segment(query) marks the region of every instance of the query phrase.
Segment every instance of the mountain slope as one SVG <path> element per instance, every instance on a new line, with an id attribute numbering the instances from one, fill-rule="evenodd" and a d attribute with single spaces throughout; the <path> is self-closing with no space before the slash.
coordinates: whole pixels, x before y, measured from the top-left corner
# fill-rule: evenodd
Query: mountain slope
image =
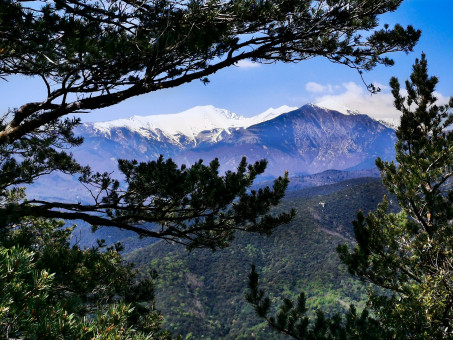
<path id="1" fill-rule="evenodd" d="M 270 237 L 240 233 L 228 248 L 214 252 L 207 250 L 186 251 L 180 247 L 163 242 L 132 252 L 127 259 L 136 263 L 140 272 L 145 273 L 154 268 L 159 274 L 156 300 L 157 308 L 163 312 L 169 328 L 183 335 L 191 332 L 195 338 L 220 339 L 280 339 L 278 335 L 270 331 L 255 314 L 244 298 L 250 266 L 253 262 L 261 274 L 262 286 L 271 292 L 272 299 L 294 296 L 303 291 L 308 295 L 307 304 L 312 313 L 318 307 L 327 312 L 338 311 L 348 307 L 351 302 L 360 304 L 365 293 L 365 287 L 358 281 L 352 278 L 340 263 L 335 250 L 339 243 L 352 242 L 352 222 L 358 209 L 365 211 L 373 210 L 386 192 L 379 179 L 369 178 L 294 192 L 282 202 L 281 209 L 295 208 L 298 214 L 293 222 L 276 230 Z M 323 191 L 330 193 L 326 195 L 318 194 Z"/>
<path id="2" fill-rule="evenodd" d="M 81 147 L 74 149 L 74 153 L 81 162 L 92 164 L 94 169 L 102 171 L 116 171 L 116 159 L 136 159 L 142 161 L 154 160 L 162 154 L 166 157 L 171 158 L 201 145 L 213 145 L 238 129 L 243 129 L 255 124 L 270 120 L 284 113 L 296 109 L 288 106 L 283 106 L 276 109 L 272 108 L 258 115 L 248 118 L 237 115 L 227 110 L 216 108 L 212 106 L 199 106 L 177 114 L 146 116 L 148 117 L 134 116 L 128 119 L 121 119 L 108 122 L 87 123 L 77 128 L 76 133 L 84 138 L 84 142 Z M 191 159 L 188 164 L 193 163 L 199 159 Z"/>
<path id="3" fill-rule="evenodd" d="M 183 153 L 176 155 L 175 159 L 180 163 L 188 163 L 195 159 L 211 159 L 218 156 L 221 164 L 228 168 L 238 163 L 241 157 L 245 154 L 252 161 L 265 158 L 269 161 L 267 174 L 273 177 L 283 174 L 285 170 L 289 170 L 291 174 L 312 174 L 331 169 L 344 170 L 353 169 L 357 170 L 373 168 L 375 159 L 379 156 L 385 160 L 394 159 L 394 131 L 369 117 L 361 114 L 345 115 L 337 111 L 328 110 L 312 105 L 305 105 L 299 109 L 279 116 L 271 120 L 242 129 L 234 131 L 216 144 L 187 150 Z"/>
<path id="4" fill-rule="evenodd" d="M 214 106 L 198 106 L 180 113 L 164 115 L 140 116 L 134 116 L 127 119 L 122 119 L 106 122 L 102 122 L 90 124 L 85 124 L 92 127 L 92 131 L 97 131 L 107 136 L 111 135 L 112 131 L 124 128 L 132 132 L 136 132 L 146 138 L 151 139 L 159 139 L 167 138 L 176 145 L 184 146 L 190 143 L 196 144 L 200 138 L 199 134 L 202 132 L 212 131 L 209 140 L 213 142 L 217 141 L 216 137 L 223 132 L 229 133 L 230 129 L 241 128 L 245 128 L 274 118 L 282 114 L 296 109 L 295 107 L 283 106 L 276 109 L 272 108 L 262 113 L 250 118 L 243 117 L 224 109 L 215 108 Z"/>

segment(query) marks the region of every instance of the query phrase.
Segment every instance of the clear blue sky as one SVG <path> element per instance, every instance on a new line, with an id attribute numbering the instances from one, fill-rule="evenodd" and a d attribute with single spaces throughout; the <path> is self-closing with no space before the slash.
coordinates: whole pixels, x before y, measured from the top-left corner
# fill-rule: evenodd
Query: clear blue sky
<path id="1" fill-rule="evenodd" d="M 132 115 L 143 115 L 176 113 L 198 105 L 212 105 L 229 110 L 241 115 L 250 116 L 264 111 L 270 107 L 277 107 L 282 105 L 301 106 L 309 102 L 336 102 L 366 113 L 374 111 L 375 116 L 386 110 L 391 111 L 391 96 L 384 90 L 382 94 L 371 97 L 366 91 L 357 72 L 341 65 L 334 65 L 321 58 L 316 58 L 311 60 L 293 64 L 256 65 L 252 67 L 232 67 L 225 69 L 210 77 L 211 83 L 206 86 L 197 81 L 172 89 L 164 90 L 130 99 L 116 106 L 82 115 L 83 121 L 100 121 L 128 117 Z M 380 23 L 411 25 L 422 30 L 422 36 L 414 51 L 408 55 L 402 53 L 392 54 L 396 64 L 392 67 L 380 66 L 364 75 L 367 82 L 376 82 L 386 85 L 393 74 L 403 82 L 411 72 L 411 67 L 416 57 L 420 57 L 422 50 L 426 53 L 431 74 L 439 77 L 438 93 L 445 97 L 453 96 L 453 0 L 405 0 L 397 11 L 382 16 Z M 3 112 L 9 107 L 17 107 L 27 101 L 42 99 L 43 89 L 40 82 L 31 79 L 15 78 L 1 84 L 0 98 Z"/>

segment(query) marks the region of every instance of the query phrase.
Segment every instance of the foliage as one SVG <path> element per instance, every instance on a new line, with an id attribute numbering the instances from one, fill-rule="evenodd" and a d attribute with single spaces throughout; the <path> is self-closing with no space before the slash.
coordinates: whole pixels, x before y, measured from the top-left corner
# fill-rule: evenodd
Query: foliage
<path id="1" fill-rule="evenodd" d="M 174 334 L 192 334 L 195 339 L 282 339 L 278 333 L 271 333 L 262 320 L 258 318 L 243 297 L 247 286 L 247 273 L 250 269 L 250 263 L 255 263 L 260 270 L 260 284 L 266 288 L 273 305 L 278 305 L 280 296 L 292 299 L 297 297 L 296 292 L 304 291 L 306 297 L 307 317 L 314 318 L 316 309 L 322 309 L 327 316 L 346 311 L 352 302 L 360 311 L 365 307 L 366 287 L 358 280 L 350 276 L 339 260 L 335 250 L 338 244 L 352 239 L 353 232 L 350 222 L 360 207 L 366 211 L 374 210 L 386 191 L 379 178 L 349 180 L 343 183 L 289 192 L 278 209 L 295 209 L 297 213 L 293 222 L 275 229 L 269 237 L 239 232 L 228 248 L 212 252 L 208 249 L 198 249 L 191 252 L 164 242 L 160 242 L 124 255 L 127 260 L 134 262 L 141 273 L 145 273 L 152 269 L 160 273 L 156 282 L 156 306 L 165 318 L 164 327 Z M 319 202 L 325 202 L 324 208 Z"/>
<path id="2" fill-rule="evenodd" d="M 276 317 L 269 317 L 271 302 L 258 287 L 258 276 L 253 267 L 250 275 L 248 299 L 260 317 L 265 318 L 272 328 L 298 339 L 313 338 L 329 339 L 334 338 L 368 338 L 372 335 L 377 338 L 414 339 L 450 339 L 453 335 L 453 192 L 452 188 L 453 164 L 453 132 L 450 127 L 453 122 L 453 97 L 447 105 L 438 106 L 434 94 L 437 78 L 428 76 L 426 59 L 423 54 L 420 60 L 416 59 L 410 80 L 406 81 L 407 97 L 402 96 L 398 79 L 392 78 L 390 83 L 395 101 L 395 107 L 402 112 L 401 123 L 396 132 L 398 140 L 395 146 L 398 165 L 393 162 L 385 162 L 378 158 L 376 163 L 380 171 L 384 185 L 396 198 L 400 209 L 398 213 L 389 212 L 389 200 L 385 197 L 375 213 L 370 212 L 366 217 L 361 210 L 353 223 L 356 245 L 352 252 L 347 244 L 338 246 L 339 256 L 351 274 L 374 285 L 370 291 L 368 303 L 377 319 L 370 318 L 365 309 L 359 319 L 352 308 L 343 321 L 338 315 L 326 320 L 319 311 L 311 329 L 306 315 L 305 298 L 302 293 L 296 302 L 285 299 Z M 356 328 L 347 333 L 352 317 Z"/>
<path id="3" fill-rule="evenodd" d="M 450 110 L 453 106 L 453 97 L 447 105 L 439 106 L 434 93 L 437 78 L 428 76 L 426 59 L 424 55 L 415 62 L 410 80 L 406 81 L 407 96 L 401 96 L 399 81 L 393 77 L 390 83 L 395 100 L 395 107 L 403 113 L 400 126 L 397 131 L 396 158 L 398 164 L 376 160 L 381 172 L 383 181 L 389 191 L 395 194 L 402 212 L 394 214 L 387 214 L 387 201 L 383 202 L 376 213 L 365 216 L 360 212 L 354 226 L 357 242 L 356 247 L 351 253 L 346 245 L 339 248 L 340 256 L 352 274 L 385 289 L 384 293 L 375 289 L 371 294 L 369 300 L 371 306 L 379 316 L 383 323 L 405 338 L 423 339 L 430 338 L 451 338 L 453 334 L 453 194 L 451 178 L 453 174 L 453 134 L 451 127 L 453 116 Z"/>
<path id="4" fill-rule="evenodd" d="M 25 219 L 20 224 L 1 229 L 0 240 L 0 332 L 4 338 L 51 339 L 63 338 L 73 339 L 170 339 L 167 332 L 160 331 L 161 316 L 153 310 L 154 287 L 150 280 L 136 281 L 136 272 L 129 265 L 125 265 L 118 252 L 118 247 L 111 247 L 101 251 L 102 247 L 81 250 L 78 246 L 70 246 L 68 239 L 72 229 L 61 229 L 63 223 L 52 220 Z"/>
<path id="5" fill-rule="evenodd" d="M 265 165 L 262 161 L 249 166 L 242 160 L 237 172 L 219 176 L 217 160 L 206 166 L 200 162 L 188 168 L 161 159 L 147 163 L 120 161 L 120 168 L 127 185 L 121 185 L 108 174 L 95 174 L 87 167 L 80 165 L 63 149 L 78 145 L 82 141 L 73 135 L 72 129 L 80 121 L 63 118 L 68 115 L 110 106 L 137 95 L 181 85 L 197 79 L 207 82 L 207 76 L 245 59 L 263 63 L 279 61 L 295 62 L 318 56 L 362 71 L 371 69 L 378 64 L 390 65 L 394 62 L 385 55 L 389 52 L 410 51 L 420 36 L 420 31 L 399 26 L 377 29 L 379 15 L 397 9 L 402 0 L 275 1 L 176 1 L 172 0 L 146 1 L 88 1 L 82 0 L 60 1 L 10 1 L 0 1 L 0 75 L 4 79 L 17 74 L 41 78 L 47 94 L 41 101 L 27 103 L 7 113 L 0 121 L 0 178 L 1 216 L 13 223 L 22 216 L 48 217 L 83 220 L 93 225 L 112 226 L 134 231 L 140 235 L 162 238 L 184 244 L 190 248 L 203 247 L 217 248 L 226 246 L 232 238 L 235 229 L 264 233 L 292 219 L 292 213 L 283 213 L 278 216 L 268 214 L 270 208 L 279 202 L 288 183 L 286 176 L 277 180 L 273 188 L 249 193 L 247 190 L 255 177 L 264 171 Z M 79 174 L 82 182 L 92 191 L 93 204 L 25 200 L 19 188 L 44 174 L 57 170 L 71 174 Z M 159 223 L 159 228 L 149 229 L 143 222 Z M 360 31 L 370 31 L 365 37 Z"/>
<path id="6" fill-rule="evenodd" d="M 84 176 L 83 181 L 91 181 L 98 193 L 91 192 L 95 201 L 93 205 L 72 204 L 34 200 L 11 205 L 5 209 L 9 213 L 6 217 L 16 214 L 55 216 L 63 218 L 76 218 L 84 220 L 94 225 L 113 226 L 136 232 L 139 236 L 149 236 L 169 240 L 186 245 L 190 249 L 201 247 L 217 248 L 226 246 L 233 237 L 235 230 L 240 230 L 268 234 L 275 226 L 286 223 L 294 217 L 294 211 L 270 214 L 270 209 L 279 203 L 289 182 L 288 174 L 275 180 L 272 190 L 268 187 L 256 190 L 247 190 L 258 175 L 265 171 L 266 161 L 259 161 L 252 165 L 248 165 L 244 156 L 236 172 L 227 171 L 222 177 L 218 173 L 219 163 L 216 159 L 207 166 L 200 161 L 188 168 L 184 164 L 180 168 L 170 159 L 164 160 L 162 156 L 157 161 L 143 162 L 120 160 L 119 167 L 125 176 L 126 190 L 122 189 L 119 181 L 111 178 L 109 174 L 95 174 L 88 179 Z M 161 228 L 150 227 L 150 223 L 159 224 Z M 56 208 L 65 210 L 51 210 Z"/>
<path id="7" fill-rule="evenodd" d="M 378 321 L 369 316 L 369 313 L 365 308 L 359 316 L 355 308 L 352 304 L 349 310 L 345 315 L 343 320 L 339 313 L 327 319 L 322 311 L 317 310 L 316 317 L 312 323 L 307 316 L 306 299 L 304 293 L 300 294 L 295 302 L 289 299 L 284 299 L 276 316 L 269 316 L 271 305 L 271 300 L 265 294 L 264 290 L 259 289 L 258 278 L 254 264 L 252 268 L 249 278 L 249 290 L 246 295 L 246 299 L 254 308 L 257 315 L 266 320 L 268 324 L 272 329 L 288 335 L 296 339 L 304 340 L 315 339 L 323 340 L 334 339 L 342 340 L 351 339 L 386 339 L 389 337 L 381 327 Z"/>

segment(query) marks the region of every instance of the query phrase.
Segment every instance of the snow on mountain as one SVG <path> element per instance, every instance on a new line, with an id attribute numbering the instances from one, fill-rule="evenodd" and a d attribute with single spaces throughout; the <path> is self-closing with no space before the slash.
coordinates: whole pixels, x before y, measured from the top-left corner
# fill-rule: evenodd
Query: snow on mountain
<path id="1" fill-rule="evenodd" d="M 194 138 L 200 132 L 206 130 L 213 130 L 219 128 L 225 128 L 235 124 L 234 123 L 242 120 L 243 118 L 227 110 L 219 109 L 212 106 L 198 106 L 180 113 L 165 115 L 139 116 L 133 116 L 127 119 L 122 119 L 105 122 L 93 123 L 93 129 L 108 133 L 113 128 L 119 128 L 124 127 L 132 131 L 137 132 L 146 137 L 149 136 L 149 131 L 161 130 L 165 134 L 169 136 L 184 135 L 190 138 Z"/>
<path id="2" fill-rule="evenodd" d="M 236 169 L 244 155 L 251 162 L 267 158 L 266 178 L 272 178 L 282 175 L 287 170 L 293 175 L 311 174 L 331 169 L 342 170 L 360 170 L 374 167 L 376 157 L 380 157 L 384 160 L 394 160 L 394 150 L 395 136 L 393 131 L 366 115 L 358 114 L 344 115 L 337 110 L 332 111 L 309 104 L 295 110 L 289 107 L 270 109 L 254 117 L 246 118 L 211 106 L 197 107 L 178 114 L 143 117 L 138 116 L 109 122 L 84 124 L 75 132 L 84 139 L 84 143 L 73 151 L 74 157 L 82 164 L 91 164 L 93 171 L 110 172 L 121 178 L 118 169 L 117 159 L 135 159 L 141 162 L 153 161 L 162 155 L 166 158 L 171 158 L 178 164 L 191 165 L 203 158 L 207 162 L 218 157 L 221 166 L 219 172 Z M 59 183 L 54 178 L 44 183 L 40 188 L 44 188 L 51 183 Z M 62 192 L 70 192 L 75 183 L 69 182 L 67 190 Z"/>
<path id="3" fill-rule="evenodd" d="M 362 114 L 360 111 L 352 109 L 343 105 L 340 105 L 336 103 L 328 102 L 322 102 L 320 103 L 314 104 L 310 104 L 310 105 L 325 109 L 326 110 L 331 110 L 339 112 L 345 115 L 355 115 Z"/>
<path id="4" fill-rule="evenodd" d="M 395 130 L 399 127 L 400 123 L 400 119 L 398 118 L 385 118 L 378 121 L 387 127 L 392 129 Z"/>
<path id="5" fill-rule="evenodd" d="M 275 118 L 282 114 L 290 112 L 298 109 L 298 107 L 292 107 L 285 105 L 282 106 L 278 108 L 270 108 L 262 113 L 248 119 L 250 123 L 248 126 L 244 126 L 244 127 L 248 127 L 252 125 L 258 124 Z"/>
<path id="6" fill-rule="evenodd" d="M 171 139 L 175 139 L 182 135 L 194 140 L 203 131 L 225 131 L 229 134 L 231 128 L 245 128 L 274 118 L 282 114 L 296 109 L 295 107 L 283 106 L 275 109 L 271 108 L 262 113 L 252 117 L 246 117 L 240 116 L 230 111 L 210 106 L 197 106 L 181 113 L 162 115 L 140 116 L 133 116 L 127 119 L 120 119 L 111 121 L 92 123 L 93 129 L 104 133 L 109 134 L 111 129 L 118 128 L 126 128 L 145 137 L 150 137 L 154 131 L 160 130 L 163 134 Z"/>

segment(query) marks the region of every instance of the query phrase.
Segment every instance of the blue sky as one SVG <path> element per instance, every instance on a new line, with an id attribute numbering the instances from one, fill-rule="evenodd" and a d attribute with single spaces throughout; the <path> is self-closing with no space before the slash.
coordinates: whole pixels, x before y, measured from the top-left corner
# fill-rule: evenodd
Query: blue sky
<path id="1" fill-rule="evenodd" d="M 210 77 L 211 82 L 205 86 L 199 80 L 173 89 L 159 91 L 131 99 L 112 107 L 81 115 L 83 121 L 102 121 L 128 117 L 132 115 L 144 115 L 177 113 L 198 105 L 211 105 L 229 110 L 241 115 L 250 116 L 260 113 L 271 107 L 286 105 L 299 107 L 310 102 L 323 104 L 327 106 L 344 105 L 380 119 L 395 117 L 397 113 L 392 109 L 392 97 L 385 88 L 391 76 L 397 76 L 402 83 L 410 74 L 412 65 L 416 57 L 420 57 L 422 51 L 426 53 L 429 65 L 430 74 L 439 76 L 440 81 L 437 88 L 441 102 L 453 94 L 453 0 L 405 0 L 397 11 L 381 16 L 380 23 L 411 25 L 422 30 L 422 36 L 414 51 L 410 54 L 398 53 L 392 55 L 396 64 L 392 67 L 379 66 L 373 70 L 364 74 L 366 81 L 384 85 L 381 94 L 371 96 L 366 90 L 357 72 L 341 65 L 335 65 L 321 58 L 317 58 L 295 64 L 280 63 L 268 65 L 261 65 L 246 63 L 240 67 L 232 67 L 222 70 Z M 0 100 L 2 112 L 11 107 L 17 107 L 26 102 L 43 99 L 44 89 L 37 79 L 14 78 L 1 83 Z"/>

